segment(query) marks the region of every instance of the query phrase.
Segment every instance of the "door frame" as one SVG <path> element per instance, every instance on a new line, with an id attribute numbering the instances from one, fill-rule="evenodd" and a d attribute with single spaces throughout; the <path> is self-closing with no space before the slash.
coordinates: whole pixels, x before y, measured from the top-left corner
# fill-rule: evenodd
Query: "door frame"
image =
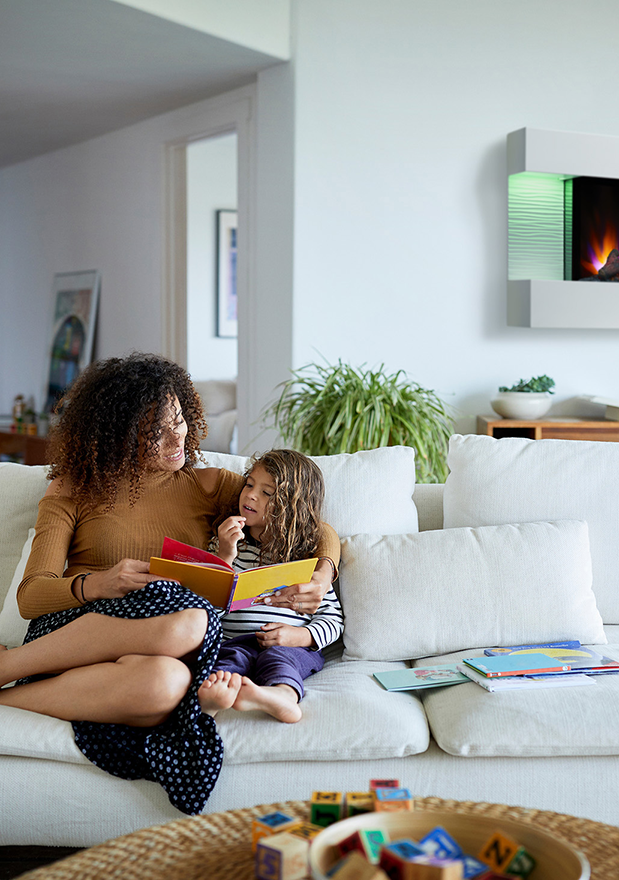
<path id="1" fill-rule="evenodd" d="M 237 405 L 239 432 L 239 449 L 244 448 L 250 418 L 249 405 L 256 321 L 254 279 L 255 252 L 256 178 L 255 151 L 255 112 L 256 94 L 255 85 L 201 103 L 197 112 L 187 119 L 182 135 L 164 144 L 163 171 L 164 188 L 163 207 L 161 346 L 162 354 L 187 368 L 187 170 L 186 151 L 189 143 L 211 137 L 234 132 L 237 136 L 237 180 L 238 202 L 237 279 L 238 337 Z"/>

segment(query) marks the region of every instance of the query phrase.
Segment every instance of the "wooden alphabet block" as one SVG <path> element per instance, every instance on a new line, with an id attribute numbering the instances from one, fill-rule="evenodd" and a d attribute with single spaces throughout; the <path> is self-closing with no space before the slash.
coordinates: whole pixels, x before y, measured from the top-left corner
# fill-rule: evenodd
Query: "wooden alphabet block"
<path id="1" fill-rule="evenodd" d="M 407 867 L 412 859 L 424 852 L 419 847 L 414 840 L 402 839 L 385 845 L 380 852 L 379 865 L 387 874 L 390 880 L 406 880 L 408 874 Z"/>
<path id="2" fill-rule="evenodd" d="M 418 856 L 408 864 L 407 869 L 406 880 L 463 880 L 463 866 L 461 860 L 436 858 L 431 856 Z"/>
<path id="3" fill-rule="evenodd" d="M 300 824 L 299 821 L 283 813 L 276 811 L 252 820 L 252 850 L 255 854 L 258 841 L 264 837 L 290 830 Z"/>
<path id="4" fill-rule="evenodd" d="M 336 878 L 336 880 L 389 880 L 388 875 L 377 866 L 371 864 L 357 851 L 353 851 L 336 863 L 337 864 L 326 873 L 329 878 Z"/>
<path id="5" fill-rule="evenodd" d="M 323 831 L 323 827 L 307 822 L 300 822 L 287 830 L 289 833 L 298 836 L 310 842 L 321 832 Z"/>
<path id="6" fill-rule="evenodd" d="M 366 792 L 346 792 L 345 799 L 346 815 L 350 817 L 367 812 L 372 812 L 374 809 L 374 801 L 372 791 Z"/>
<path id="7" fill-rule="evenodd" d="M 308 861 L 309 843 L 304 840 L 289 833 L 282 833 L 265 837 L 258 841 L 255 860 L 255 880 L 303 880 L 308 874 Z"/>
<path id="8" fill-rule="evenodd" d="M 413 807 L 413 799 L 410 791 L 406 788 L 378 788 L 373 791 L 374 797 L 374 807 L 377 812 L 388 812 L 406 810 L 411 810 Z"/>
<path id="9" fill-rule="evenodd" d="M 419 844 L 426 854 L 430 855 L 436 858 L 449 859 L 454 859 L 459 858 L 463 855 L 461 847 L 458 843 L 442 826 L 437 826 L 426 835 L 419 841 Z"/>
<path id="10" fill-rule="evenodd" d="M 519 844 L 500 832 L 496 831 L 485 843 L 478 854 L 478 858 L 485 863 L 492 869 L 498 872 L 504 872 L 520 848 Z"/>
<path id="11" fill-rule="evenodd" d="M 463 872 L 464 880 L 481 880 L 481 875 L 487 872 L 487 865 L 471 855 L 464 854 L 460 857 L 463 864 Z"/>
<path id="12" fill-rule="evenodd" d="M 344 799 L 341 792 L 316 792 L 312 794 L 310 819 L 312 823 L 320 826 L 325 827 L 343 818 L 344 808 Z"/>
<path id="13" fill-rule="evenodd" d="M 508 875 L 497 873 L 493 871 L 488 871 L 485 873 L 477 876 L 474 880 L 514 880 L 511 878 Z"/>
<path id="14" fill-rule="evenodd" d="M 373 864 L 378 864 L 381 848 L 389 839 L 387 833 L 381 830 L 375 829 L 362 829 L 355 832 L 337 844 L 339 850 L 342 855 L 354 850 L 361 852 L 368 861 Z"/>
<path id="15" fill-rule="evenodd" d="M 399 780 L 393 779 L 374 779 L 370 781 L 370 790 L 372 791 L 378 788 L 400 788 Z"/>
<path id="16" fill-rule="evenodd" d="M 526 880 L 536 866 L 536 861 L 526 849 L 520 846 L 515 855 L 508 865 L 505 870 L 508 875 Z"/>

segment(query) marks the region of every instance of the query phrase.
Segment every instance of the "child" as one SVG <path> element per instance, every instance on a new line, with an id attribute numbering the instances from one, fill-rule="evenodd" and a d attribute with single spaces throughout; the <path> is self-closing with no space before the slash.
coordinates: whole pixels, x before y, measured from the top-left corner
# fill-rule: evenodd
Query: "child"
<path id="1" fill-rule="evenodd" d="M 296 610 L 263 604 L 221 615 L 224 641 L 212 673 L 200 688 L 199 695 L 202 710 L 211 716 L 224 704 L 242 711 L 259 709 L 286 723 L 294 723 L 303 716 L 298 704 L 304 695 L 303 680 L 323 667 L 322 649 L 337 639 L 343 630 L 343 617 L 338 598 L 331 587 L 315 614 L 304 613 L 300 602 Z M 228 517 L 218 528 L 218 537 L 209 548 L 237 570 L 313 557 L 317 550 L 324 485 L 321 471 L 311 459 L 293 450 L 273 450 L 253 459 L 239 498 L 239 514 Z"/>

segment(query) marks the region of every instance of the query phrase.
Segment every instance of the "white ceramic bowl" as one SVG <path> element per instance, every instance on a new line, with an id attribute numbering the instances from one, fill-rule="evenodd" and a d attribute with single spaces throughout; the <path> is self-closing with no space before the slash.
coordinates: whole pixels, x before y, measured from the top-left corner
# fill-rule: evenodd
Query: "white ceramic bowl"
<path id="1" fill-rule="evenodd" d="M 446 829 L 458 842 L 465 852 L 476 855 L 490 837 L 498 830 L 520 843 L 535 858 L 537 863 L 532 875 L 535 880 L 591 880 L 590 866 L 586 858 L 569 844 L 552 836 L 534 825 L 511 820 L 446 810 L 434 811 L 379 813 L 367 813 L 334 823 L 319 834 L 311 844 L 309 856 L 311 875 L 314 880 L 326 880 L 326 873 L 338 859 L 336 843 L 358 830 L 377 828 L 387 831 L 391 840 L 406 838 L 419 839 L 439 824 Z"/>
<path id="2" fill-rule="evenodd" d="M 505 418 L 522 420 L 539 419 L 547 413 L 552 404 L 551 395 L 547 392 L 500 392 L 496 398 L 491 401 L 491 406 L 496 413 Z"/>

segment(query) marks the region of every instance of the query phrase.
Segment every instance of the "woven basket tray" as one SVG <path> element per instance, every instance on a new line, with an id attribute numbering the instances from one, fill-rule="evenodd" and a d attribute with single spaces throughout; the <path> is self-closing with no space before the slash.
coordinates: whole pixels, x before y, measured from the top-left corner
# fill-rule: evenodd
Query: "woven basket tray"
<path id="1" fill-rule="evenodd" d="M 299 819 L 308 819 L 309 803 L 300 801 L 290 801 L 183 819 L 169 823 L 140 830 L 91 848 L 48 866 L 21 875 L 20 880 L 148 880 L 251 880 L 254 874 L 253 855 L 251 851 L 251 823 L 253 818 L 278 810 Z M 563 838 L 585 854 L 591 864 L 593 880 L 619 880 L 619 828 L 567 815 L 502 805 L 455 801 L 436 798 L 420 798 L 415 800 L 415 809 L 431 811 L 452 809 L 467 814 L 532 823 L 559 838 Z"/>

